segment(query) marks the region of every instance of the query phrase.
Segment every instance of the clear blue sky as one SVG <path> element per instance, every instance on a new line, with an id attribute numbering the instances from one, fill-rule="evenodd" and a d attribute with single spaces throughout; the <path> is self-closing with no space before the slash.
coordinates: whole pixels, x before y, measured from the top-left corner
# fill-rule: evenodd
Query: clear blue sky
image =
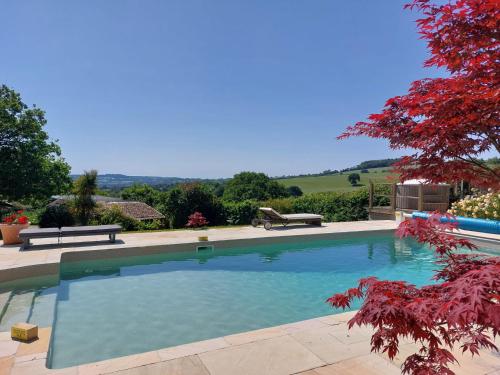
<path id="1" fill-rule="evenodd" d="M 26 104 L 36 104 L 47 112 L 49 136 L 59 139 L 64 155 L 76 174 L 93 167 L 104 173 L 193 177 L 227 177 L 242 170 L 262 171 L 270 175 L 306 173 L 351 166 L 363 160 L 400 156 L 387 148 L 386 142 L 362 138 L 340 141 L 335 139 L 345 127 L 381 109 L 387 97 L 405 93 L 411 80 L 435 76 L 437 72 L 421 67 L 428 51 L 415 30 L 416 14 L 403 10 L 404 1 L 341 0 L 215 0 L 106 0 L 67 1 L 11 0 L 2 2 L 0 81 L 20 92 Z"/>

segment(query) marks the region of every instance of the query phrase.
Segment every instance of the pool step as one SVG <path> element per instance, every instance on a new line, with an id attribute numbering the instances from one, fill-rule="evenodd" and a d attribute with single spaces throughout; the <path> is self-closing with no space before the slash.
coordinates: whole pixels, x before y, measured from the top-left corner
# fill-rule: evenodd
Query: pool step
<path id="1" fill-rule="evenodd" d="M 45 327 L 52 326 L 54 318 L 57 296 L 57 288 L 49 288 L 45 289 L 36 295 L 33 301 L 31 308 L 31 313 L 29 317 L 29 323 L 35 324 L 41 327 Z"/>
<path id="2" fill-rule="evenodd" d="M 34 292 L 28 292 L 20 294 L 12 294 L 7 304 L 4 308 L 4 312 L 1 318 L 0 325 L 0 331 L 10 331 L 11 326 L 17 323 L 22 322 L 28 322 L 29 317 L 31 313 L 32 304 L 35 294 Z"/>
<path id="3" fill-rule="evenodd" d="M 0 293 L 0 321 L 2 320 L 2 316 L 3 316 L 6 310 L 12 293 L 10 292 L 3 292 L 5 293 Z"/>

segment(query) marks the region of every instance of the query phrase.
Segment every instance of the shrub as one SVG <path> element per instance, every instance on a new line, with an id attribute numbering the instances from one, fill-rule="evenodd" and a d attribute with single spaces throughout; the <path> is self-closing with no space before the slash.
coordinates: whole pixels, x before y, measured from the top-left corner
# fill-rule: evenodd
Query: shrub
<path id="1" fill-rule="evenodd" d="M 115 205 L 111 205 L 107 207 L 102 207 L 98 209 L 96 214 L 93 220 L 93 224 L 103 225 L 114 224 L 120 224 L 125 231 L 133 230 L 137 230 L 140 226 L 140 222 L 137 220 L 123 213 L 119 207 Z"/>
<path id="2" fill-rule="evenodd" d="M 209 224 L 209 223 L 203 215 L 199 212 L 194 212 L 193 214 L 189 215 L 188 220 L 186 227 L 193 228 L 199 228 L 204 227 Z"/>
<path id="3" fill-rule="evenodd" d="M 165 223 L 161 220 L 150 220 L 148 221 L 138 221 L 138 225 L 137 229 L 140 230 L 157 230 L 165 228 Z"/>
<path id="4" fill-rule="evenodd" d="M 455 215 L 475 218 L 479 218 L 496 220 L 500 220 L 500 193 L 489 193 L 475 197 L 467 198 L 453 203 L 449 213 Z"/>
<path id="5" fill-rule="evenodd" d="M 64 226 L 73 226 L 75 223 L 75 219 L 71 212 L 65 204 L 47 206 L 45 210 L 39 215 L 38 221 L 41 228 L 45 228 L 54 227 L 60 228 Z"/>
<path id="6" fill-rule="evenodd" d="M 271 199 L 264 202 L 262 202 L 262 206 L 266 207 L 270 207 L 279 212 L 279 213 L 286 214 L 294 213 L 294 204 L 295 198 L 281 198 L 279 199 Z"/>
<path id="7" fill-rule="evenodd" d="M 194 212 L 200 212 L 213 225 L 225 223 L 222 204 L 218 198 L 213 193 L 210 188 L 202 184 L 196 183 L 180 185 L 173 189 L 161 195 L 161 201 L 158 207 L 159 211 L 167 217 L 170 228 L 183 228 L 188 220 L 188 216 Z"/>
<path id="8" fill-rule="evenodd" d="M 252 219 L 257 216 L 259 204 L 255 201 L 249 200 L 238 202 L 228 202 L 224 201 L 223 204 L 224 217 L 228 223 L 236 225 L 250 224 Z"/>
<path id="9" fill-rule="evenodd" d="M 38 225 L 41 216 L 46 209 L 46 207 L 42 208 L 44 209 L 36 209 L 32 208 L 28 209 L 25 210 L 24 213 L 28 218 L 31 225 Z"/>
<path id="10" fill-rule="evenodd" d="M 286 188 L 290 196 L 294 197 L 298 197 L 303 195 L 303 193 L 302 189 L 298 186 L 293 185 Z"/>
<path id="11" fill-rule="evenodd" d="M 326 221 L 350 221 L 365 220 L 369 217 L 366 208 L 368 204 L 368 191 L 364 189 L 354 192 L 345 192 L 341 193 L 337 192 L 315 193 L 306 195 L 293 200 L 293 210 L 296 214 L 302 212 L 319 214 L 323 215 Z"/>

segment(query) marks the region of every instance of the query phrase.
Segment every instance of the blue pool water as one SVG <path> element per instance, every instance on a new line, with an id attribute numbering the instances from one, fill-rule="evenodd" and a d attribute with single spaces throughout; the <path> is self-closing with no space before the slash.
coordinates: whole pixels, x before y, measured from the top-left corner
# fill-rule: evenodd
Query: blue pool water
<path id="1" fill-rule="evenodd" d="M 429 283 L 435 267 L 433 252 L 410 240 L 399 240 L 388 234 L 367 237 L 217 250 L 207 253 L 174 253 L 140 257 L 63 264 L 58 285 L 37 289 L 36 294 L 44 302 L 51 296 L 55 299 L 53 334 L 48 365 L 54 369 L 157 349 L 331 314 L 336 312 L 324 302 L 327 297 L 355 285 L 358 279 L 371 275 L 386 279 L 406 280 L 419 285 Z"/>

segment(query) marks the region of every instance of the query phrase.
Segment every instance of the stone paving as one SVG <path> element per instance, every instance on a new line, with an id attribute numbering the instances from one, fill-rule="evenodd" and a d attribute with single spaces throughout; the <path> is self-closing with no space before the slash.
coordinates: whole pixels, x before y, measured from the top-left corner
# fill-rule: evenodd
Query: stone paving
<path id="1" fill-rule="evenodd" d="M 41 328 L 40 339 L 30 344 L 26 344 L 11 340 L 8 332 L 0 332 L 0 375 L 60 374 L 65 375 L 90 375 L 103 374 L 126 375 L 289 375 L 293 374 L 308 375 L 393 375 L 400 374 L 400 366 L 405 357 L 415 352 L 418 348 L 414 343 L 402 342 L 400 352 L 392 362 L 383 354 L 370 353 L 370 339 L 372 331 L 365 327 L 358 327 L 348 330 L 346 322 L 355 312 L 347 312 L 280 326 L 262 329 L 179 346 L 62 369 L 52 370 L 45 367 L 50 337 L 50 328 Z M 455 352 L 460 364 L 452 367 L 457 375 L 482 374 L 500 374 L 500 353 L 482 350 L 480 356 L 473 357 Z"/>

